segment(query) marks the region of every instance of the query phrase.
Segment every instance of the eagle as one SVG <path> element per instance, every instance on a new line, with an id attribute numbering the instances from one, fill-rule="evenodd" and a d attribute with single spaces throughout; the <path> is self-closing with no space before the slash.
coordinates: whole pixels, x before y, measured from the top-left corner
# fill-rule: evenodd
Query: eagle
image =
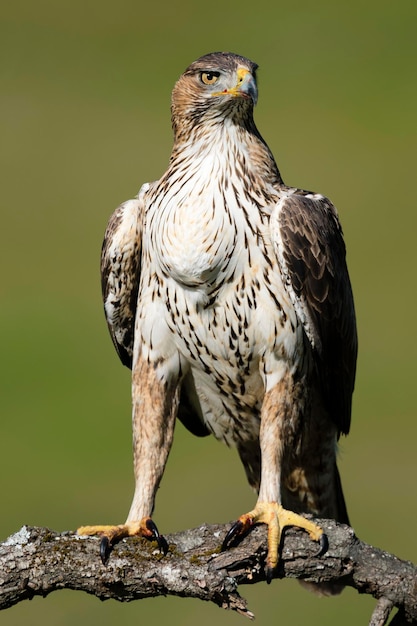
<path id="1" fill-rule="evenodd" d="M 212 435 L 236 449 L 257 499 L 253 509 L 239 516 L 222 542 L 224 550 L 245 535 L 255 523 L 268 525 L 268 550 L 264 569 L 269 582 L 277 565 L 282 531 L 287 526 L 300 527 L 319 543 L 321 553 L 326 549 L 326 535 L 310 516 L 330 518 L 349 523 L 336 460 L 338 438 L 349 432 L 357 353 L 357 337 L 354 306 L 343 235 L 336 209 L 324 195 L 285 185 L 272 154 L 254 123 L 253 112 L 258 96 L 256 63 L 236 54 L 215 51 L 196 60 L 183 73 L 173 88 L 171 106 L 174 142 L 168 168 L 159 180 L 144 184 L 135 198 L 122 203 L 110 218 L 102 247 L 101 271 L 104 308 L 110 334 L 121 362 L 132 370 L 133 437 L 135 492 L 125 524 L 80 527 L 79 535 L 101 535 L 101 557 L 105 563 L 114 544 L 122 538 L 137 535 L 156 540 L 164 553 L 168 546 L 152 518 L 155 499 L 171 447 L 177 418 L 196 436 Z M 321 591 L 334 594 L 340 590 L 323 585 Z"/>

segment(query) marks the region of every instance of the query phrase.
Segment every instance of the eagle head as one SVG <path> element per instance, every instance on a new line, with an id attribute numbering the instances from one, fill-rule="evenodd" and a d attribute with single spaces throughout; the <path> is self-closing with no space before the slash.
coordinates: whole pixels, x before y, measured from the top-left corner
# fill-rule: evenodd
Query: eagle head
<path id="1" fill-rule="evenodd" d="M 181 76 L 173 89 L 171 107 L 173 128 L 176 137 L 201 123 L 206 123 L 210 121 L 224 121 L 228 116 L 237 119 L 252 119 L 253 108 L 257 101 L 257 89 L 256 74 L 257 64 L 242 56 L 225 52 L 214 52 L 201 57 L 192 63 Z"/>

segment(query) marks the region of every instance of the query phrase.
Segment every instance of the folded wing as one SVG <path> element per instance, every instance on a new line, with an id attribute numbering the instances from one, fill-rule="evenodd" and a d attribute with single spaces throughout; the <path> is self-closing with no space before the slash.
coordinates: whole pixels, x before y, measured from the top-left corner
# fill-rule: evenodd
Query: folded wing
<path id="1" fill-rule="evenodd" d="M 321 195 L 299 190 L 290 190 L 278 204 L 272 216 L 271 224 L 272 238 L 285 286 L 311 345 L 325 404 L 340 433 L 348 434 L 350 425 L 352 394 L 354 386 L 357 354 L 357 336 L 353 296 L 345 258 L 346 254 L 342 231 L 335 208 L 329 200 Z"/>

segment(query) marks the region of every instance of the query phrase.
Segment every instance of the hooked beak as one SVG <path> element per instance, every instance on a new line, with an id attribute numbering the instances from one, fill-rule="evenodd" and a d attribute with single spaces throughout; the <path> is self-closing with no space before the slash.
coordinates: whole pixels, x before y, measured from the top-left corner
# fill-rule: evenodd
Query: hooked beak
<path id="1" fill-rule="evenodd" d="M 225 95 L 227 94 L 236 97 L 250 98 L 255 106 L 258 94 L 256 82 L 250 71 L 245 68 L 239 68 L 237 71 L 237 84 L 233 87 L 220 92 L 216 92 L 211 95 L 216 96 Z"/>

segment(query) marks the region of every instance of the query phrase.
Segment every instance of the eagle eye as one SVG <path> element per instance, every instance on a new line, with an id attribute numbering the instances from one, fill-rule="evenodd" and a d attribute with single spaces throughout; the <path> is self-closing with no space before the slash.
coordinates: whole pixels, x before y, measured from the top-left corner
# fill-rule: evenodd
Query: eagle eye
<path id="1" fill-rule="evenodd" d="M 218 78 L 219 78 L 220 74 L 219 72 L 211 71 L 205 71 L 200 73 L 200 80 L 206 85 L 211 85 L 217 82 Z"/>

